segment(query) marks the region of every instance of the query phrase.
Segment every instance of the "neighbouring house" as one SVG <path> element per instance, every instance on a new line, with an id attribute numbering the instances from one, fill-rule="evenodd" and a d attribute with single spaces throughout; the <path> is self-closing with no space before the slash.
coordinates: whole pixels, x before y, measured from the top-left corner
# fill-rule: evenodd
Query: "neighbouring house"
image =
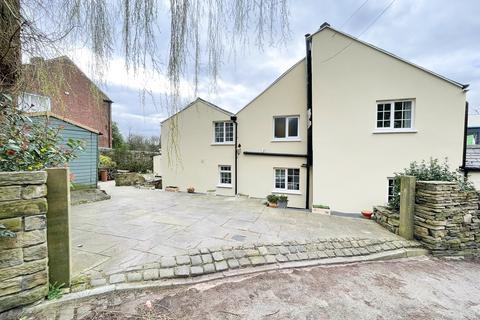
<path id="1" fill-rule="evenodd" d="M 19 107 L 28 112 L 51 112 L 63 119 L 67 119 L 83 126 L 89 127 L 98 132 L 99 136 L 98 147 L 112 148 L 112 137 L 111 126 L 112 120 L 111 107 L 113 101 L 101 90 L 65 55 L 57 58 L 45 60 L 39 57 L 30 58 L 30 63 L 23 65 L 25 84 L 23 94 L 19 96 Z"/>
<path id="2" fill-rule="evenodd" d="M 468 114 L 468 125 L 466 139 L 466 145 L 465 166 L 464 170 L 467 172 L 469 180 L 472 181 L 476 189 L 480 191 L 480 115 L 474 115 Z"/>
<path id="3" fill-rule="evenodd" d="M 35 112 L 28 115 L 34 121 L 39 121 L 46 122 L 47 125 L 56 128 L 60 128 L 59 134 L 62 139 L 61 143 L 66 144 L 69 138 L 83 140 L 83 151 L 79 152 L 76 158 L 70 161 L 68 165 L 70 170 L 72 185 L 74 189 L 92 188 L 96 188 L 98 179 L 98 175 L 97 171 L 99 154 L 98 147 L 98 131 L 94 129 L 75 122 L 71 120 L 49 112 Z"/>
<path id="4" fill-rule="evenodd" d="M 314 205 L 325 205 L 336 211 L 357 212 L 388 201 L 392 191 L 393 175 L 415 161 L 433 158 L 447 158 L 453 168 L 463 165 L 466 103 L 466 85 L 450 80 L 340 31 L 324 23 L 316 33 L 306 36 L 306 56 L 289 69 L 235 115 L 201 99 L 197 99 L 180 112 L 162 122 L 161 133 L 163 186 L 176 186 L 183 191 L 192 186 L 200 193 L 215 189 L 218 194 L 229 195 L 242 194 L 254 197 L 263 198 L 272 193 L 288 195 L 289 207 L 310 208 Z"/>

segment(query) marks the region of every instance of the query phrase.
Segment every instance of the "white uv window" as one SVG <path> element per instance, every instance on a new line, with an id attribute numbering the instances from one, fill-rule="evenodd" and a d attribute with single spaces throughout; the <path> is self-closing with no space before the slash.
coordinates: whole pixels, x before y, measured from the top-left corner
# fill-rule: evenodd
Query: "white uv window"
<path id="1" fill-rule="evenodd" d="M 49 97 L 37 94 L 27 93 L 22 93 L 18 98 L 18 108 L 23 111 L 28 112 L 47 112 L 51 110 L 51 103 Z"/>
<path id="2" fill-rule="evenodd" d="M 275 168 L 274 173 L 275 171 L 274 184 L 274 189 L 280 191 L 284 190 L 285 191 L 297 191 L 301 188 L 299 187 L 300 183 L 300 169 L 296 168 Z"/>
<path id="3" fill-rule="evenodd" d="M 234 126 L 233 122 L 229 122 L 223 121 L 225 122 L 215 122 L 214 125 L 214 142 L 217 143 L 233 143 L 234 141 Z"/>
<path id="4" fill-rule="evenodd" d="M 286 117 L 280 116 L 282 117 L 274 117 L 274 139 L 278 140 L 281 139 L 295 139 L 299 137 L 299 116 L 284 116 Z"/>
<path id="5" fill-rule="evenodd" d="M 231 173 L 231 166 L 229 165 L 220 165 L 219 168 L 219 181 L 220 185 L 231 185 L 232 180 Z"/>
<path id="6" fill-rule="evenodd" d="M 387 101 L 377 102 L 377 109 L 376 128 L 383 130 L 392 130 L 392 131 L 404 129 L 413 129 L 413 111 L 414 105 L 413 100 L 402 100 L 400 101 Z"/>

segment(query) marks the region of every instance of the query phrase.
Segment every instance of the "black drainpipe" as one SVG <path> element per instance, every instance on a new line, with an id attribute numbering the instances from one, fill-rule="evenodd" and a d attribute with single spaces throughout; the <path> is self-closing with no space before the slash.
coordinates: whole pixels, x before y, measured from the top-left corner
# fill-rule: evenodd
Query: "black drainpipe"
<path id="1" fill-rule="evenodd" d="M 237 120 L 237 116 L 231 116 L 231 120 L 233 121 L 235 130 L 234 137 L 234 154 L 235 158 L 234 163 L 234 177 L 235 181 L 234 192 L 236 196 L 238 192 L 237 189 L 237 163 L 238 159 L 237 146 L 238 142 L 237 133 L 238 130 L 237 129 L 238 125 Z"/>
<path id="2" fill-rule="evenodd" d="M 305 34 L 306 48 L 306 67 L 307 101 L 307 154 L 306 177 L 306 201 L 305 208 L 309 210 L 310 177 L 310 169 L 313 163 L 313 147 L 312 138 L 313 134 L 312 125 L 313 114 L 312 105 L 312 78 L 311 55 L 311 47 L 312 43 L 311 39 L 310 34 Z"/>
<path id="3" fill-rule="evenodd" d="M 468 100 L 465 105 L 465 109 L 464 126 L 464 135 L 463 148 L 462 167 L 461 167 L 464 172 L 464 173 L 465 178 L 468 174 L 468 170 L 466 168 L 466 159 L 467 139 L 467 135 L 468 119 L 468 115 L 469 105 Z"/>

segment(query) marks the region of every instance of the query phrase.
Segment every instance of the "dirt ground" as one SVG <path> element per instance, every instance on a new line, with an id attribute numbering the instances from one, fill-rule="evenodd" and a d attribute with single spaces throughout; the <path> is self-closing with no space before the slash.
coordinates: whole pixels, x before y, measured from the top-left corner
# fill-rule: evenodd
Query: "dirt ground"
<path id="1" fill-rule="evenodd" d="M 480 263 L 471 261 L 452 261 L 423 257 L 384 262 L 376 262 L 271 272 L 249 276 L 169 289 L 118 293 L 96 298 L 77 306 L 73 310 L 70 305 L 62 307 L 64 320 L 69 312 L 74 319 L 480 319 Z"/>

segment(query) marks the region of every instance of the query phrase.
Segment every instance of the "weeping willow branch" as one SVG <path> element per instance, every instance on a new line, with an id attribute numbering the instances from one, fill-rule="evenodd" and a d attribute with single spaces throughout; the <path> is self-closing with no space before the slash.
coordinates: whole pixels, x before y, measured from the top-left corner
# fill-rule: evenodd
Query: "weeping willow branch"
<path id="1" fill-rule="evenodd" d="M 251 43 L 262 50 L 268 44 L 269 46 L 282 44 L 289 37 L 288 10 L 287 0 L 170 0 L 169 4 L 158 0 L 23 0 L 0 0 L 0 45 L 0 86 L 7 85 L 11 88 L 21 72 L 19 49 L 21 45 L 23 57 L 42 56 L 46 58 L 52 58 L 79 47 L 88 49 L 92 54 L 92 75 L 101 82 L 112 58 L 121 52 L 127 70 L 135 75 L 139 73 L 166 75 L 170 86 L 166 107 L 167 115 L 175 114 L 180 108 L 186 93 L 182 91 L 182 82 L 193 84 L 194 91 L 197 95 L 200 79 L 208 79 L 214 89 L 221 71 L 221 66 L 226 52 L 235 54 L 237 48 L 243 48 Z M 169 35 L 168 50 L 164 49 L 163 32 Z M 162 9 L 168 9 L 169 23 L 165 24 L 167 17 L 159 14 Z"/>

